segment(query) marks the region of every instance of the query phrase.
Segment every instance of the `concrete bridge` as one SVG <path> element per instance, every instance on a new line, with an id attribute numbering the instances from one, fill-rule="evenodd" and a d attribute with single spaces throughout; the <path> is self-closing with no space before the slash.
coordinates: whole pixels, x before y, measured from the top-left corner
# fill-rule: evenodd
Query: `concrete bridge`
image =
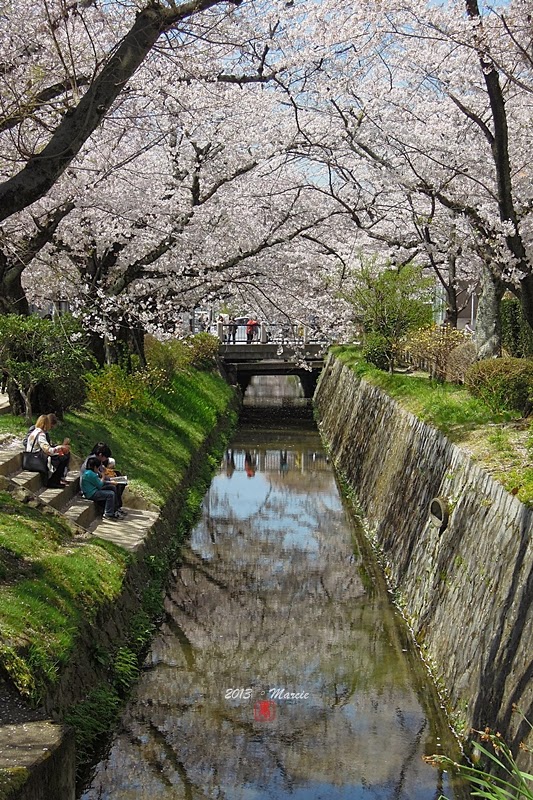
<path id="1" fill-rule="evenodd" d="M 220 358 L 231 382 L 239 384 L 244 395 L 253 375 L 295 375 L 299 377 L 306 399 L 313 396 L 319 374 L 324 364 L 324 353 L 327 348 L 327 343 L 279 342 L 257 343 L 257 342 L 247 343 L 221 343 L 219 351 Z"/>

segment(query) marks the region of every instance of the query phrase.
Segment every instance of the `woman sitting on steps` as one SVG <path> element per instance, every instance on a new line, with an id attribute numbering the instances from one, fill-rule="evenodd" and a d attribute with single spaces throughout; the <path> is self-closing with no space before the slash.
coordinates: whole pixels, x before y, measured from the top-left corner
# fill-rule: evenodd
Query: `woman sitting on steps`
<path id="1" fill-rule="evenodd" d="M 65 439 L 62 445 L 55 446 L 51 445 L 49 433 L 57 422 L 57 418 L 52 414 L 39 416 L 33 429 L 29 431 L 26 442 L 25 452 L 40 452 L 45 463 L 49 457 L 49 467 L 50 473 L 46 484 L 50 488 L 57 488 L 67 485 L 66 476 L 70 459 L 70 439 Z"/>

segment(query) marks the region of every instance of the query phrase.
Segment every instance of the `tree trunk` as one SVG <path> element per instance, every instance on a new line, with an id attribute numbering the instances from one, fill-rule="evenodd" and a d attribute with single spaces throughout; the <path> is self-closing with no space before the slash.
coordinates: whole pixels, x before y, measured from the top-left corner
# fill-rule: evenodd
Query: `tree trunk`
<path id="1" fill-rule="evenodd" d="M 25 316 L 29 315 L 29 305 L 21 282 L 22 274 L 22 269 L 14 269 L 5 263 L 5 257 L 0 256 L 0 314 L 17 314 Z"/>
<path id="2" fill-rule="evenodd" d="M 99 366 L 102 367 L 106 362 L 106 351 L 103 338 L 99 333 L 92 331 L 88 331 L 89 346 L 89 350 L 96 360 Z"/>
<path id="3" fill-rule="evenodd" d="M 134 367 L 132 359 L 132 356 L 136 356 L 141 367 L 146 367 L 146 360 L 144 350 L 144 330 L 141 324 L 124 317 L 117 329 L 114 341 L 105 340 L 106 364 L 121 364 L 128 372 L 132 372 Z"/>
<path id="4" fill-rule="evenodd" d="M 457 328 L 458 313 L 457 302 L 457 293 L 455 287 L 449 286 L 446 291 L 447 295 L 447 302 L 444 320 L 444 324 L 451 326 L 449 327 Z"/>
<path id="5" fill-rule="evenodd" d="M 519 296 L 523 318 L 533 330 L 533 275 L 528 273 L 520 282 L 520 296 Z"/>
<path id="6" fill-rule="evenodd" d="M 482 291 L 479 299 L 476 323 L 475 341 L 478 359 L 483 359 L 500 357 L 502 345 L 501 334 L 500 305 L 505 289 L 500 280 L 495 277 L 486 265 L 482 266 Z"/>
<path id="7" fill-rule="evenodd" d="M 19 388 L 19 392 L 22 399 L 24 403 L 24 411 L 25 421 L 29 428 L 32 424 L 32 412 L 31 395 L 34 387 L 30 387 L 27 392 L 25 392 Z"/>
<path id="8" fill-rule="evenodd" d="M 446 307 L 444 323 L 454 328 L 457 328 L 458 310 L 456 281 L 457 277 L 457 259 L 455 253 L 448 253 L 447 260 L 447 281 L 445 285 L 446 297 Z"/>

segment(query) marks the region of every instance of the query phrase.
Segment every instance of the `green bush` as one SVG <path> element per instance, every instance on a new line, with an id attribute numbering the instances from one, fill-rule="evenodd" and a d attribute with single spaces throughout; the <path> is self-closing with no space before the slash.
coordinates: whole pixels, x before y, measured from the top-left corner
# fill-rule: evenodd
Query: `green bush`
<path id="1" fill-rule="evenodd" d="M 363 348 L 363 357 L 369 363 L 384 371 L 388 371 L 392 362 L 393 353 L 393 349 L 391 344 L 386 337 L 378 333 L 370 333 L 365 336 Z"/>
<path id="2" fill-rule="evenodd" d="M 146 385 L 142 373 L 129 374 L 123 367 L 116 365 L 107 365 L 100 371 L 85 374 L 85 380 L 88 387 L 87 402 L 104 415 L 113 416 L 121 412 L 127 412 L 135 406 L 143 406 L 146 399 Z"/>
<path id="3" fill-rule="evenodd" d="M 533 396 L 533 359 L 502 358 L 484 360 L 476 363 L 466 372 L 465 383 L 473 395 L 482 399 L 493 411 L 517 411 L 523 414 L 528 413 Z"/>
<path id="4" fill-rule="evenodd" d="M 191 364 L 193 351 L 186 340 L 171 340 L 163 342 L 157 340 L 154 336 L 147 335 L 144 342 L 146 362 L 149 370 L 159 370 L 164 376 L 166 381 L 170 382 L 175 374 L 180 371 L 186 370 Z"/>
<path id="5" fill-rule="evenodd" d="M 445 381 L 448 364 L 448 360 L 451 353 L 457 346 L 465 342 L 465 334 L 447 324 L 440 325 L 433 324 L 409 333 L 405 340 L 405 347 L 417 363 L 424 362 L 434 378 L 441 381 Z"/>
<path id="6" fill-rule="evenodd" d="M 447 359 L 445 380 L 452 383 L 464 383 L 466 374 L 470 367 L 476 362 L 477 356 L 476 348 L 472 340 L 467 340 L 452 349 Z"/>
<path id="7" fill-rule="evenodd" d="M 42 319 L 36 316 L 1 315 L 0 320 L 0 366 L 9 376 L 8 389 L 13 407 L 17 413 L 23 410 L 29 422 L 33 414 L 56 412 L 60 414 L 69 408 L 79 406 L 83 402 L 85 389 L 82 377 L 93 361 L 86 344 L 86 339 L 78 322 L 68 315 L 54 320 Z"/>
<path id="8" fill-rule="evenodd" d="M 219 338 L 206 332 L 200 332 L 187 340 L 189 346 L 191 350 L 191 365 L 197 369 L 203 370 L 207 369 L 214 368 L 216 365 L 220 344 Z"/>
<path id="9" fill-rule="evenodd" d="M 206 332 L 201 332 L 185 339 L 162 342 L 150 336 L 145 337 L 145 354 L 148 367 L 150 371 L 154 370 L 164 376 L 165 381 L 170 382 L 173 376 L 178 372 L 186 370 L 190 367 L 203 370 L 215 367 L 218 355 L 220 343 L 218 337 Z"/>

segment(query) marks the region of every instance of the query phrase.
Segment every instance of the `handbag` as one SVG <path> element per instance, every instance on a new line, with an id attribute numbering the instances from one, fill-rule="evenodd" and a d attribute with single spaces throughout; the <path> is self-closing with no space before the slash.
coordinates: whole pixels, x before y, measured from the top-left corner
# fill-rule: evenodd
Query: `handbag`
<path id="1" fill-rule="evenodd" d="M 42 473 L 44 474 L 48 474 L 48 468 L 47 457 L 40 448 L 36 452 L 34 449 L 35 443 L 37 439 L 36 435 L 32 444 L 32 450 L 23 452 L 22 457 L 22 468 L 29 471 Z"/>
<path id="2" fill-rule="evenodd" d="M 23 452 L 22 457 L 22 468 L 25 470 L 47 474 L 48 470 L 47 462 L 40 453 L 43 451 L 37 452 Z"/>

